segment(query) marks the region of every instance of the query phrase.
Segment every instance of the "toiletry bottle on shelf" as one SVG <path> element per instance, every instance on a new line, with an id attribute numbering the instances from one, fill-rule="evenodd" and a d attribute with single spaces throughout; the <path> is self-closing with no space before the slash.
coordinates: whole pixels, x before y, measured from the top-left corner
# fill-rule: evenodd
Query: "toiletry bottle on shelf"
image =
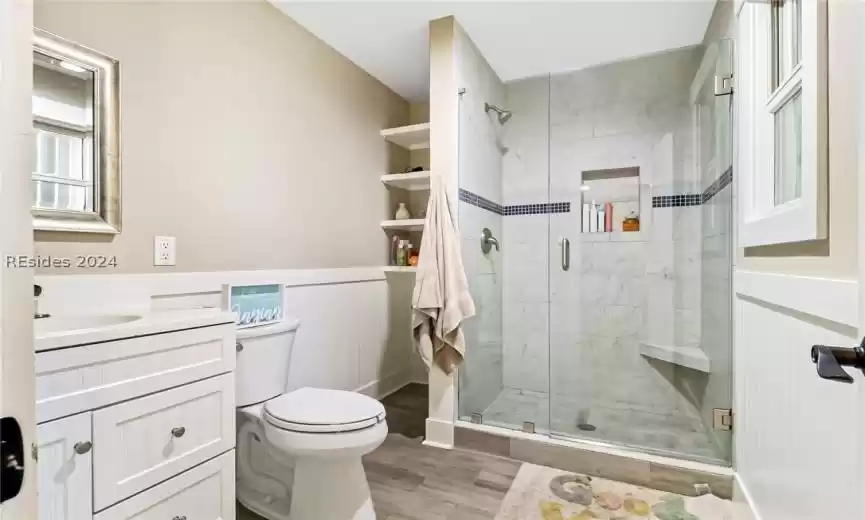
<path id="1" fill-rule="evenodd" d="M 397 235 L 393 235 L 391 238 L 389 264 L 393 266 L 399 265 L 398 264 L 397 258 L 398 254 L 398 249 L 400 240 Z"/>
<path id="2" fill-rule="evenodd" d="M 589 204 L 584 202 L 582 205 L 581 230 L 582 233 L 590 233 L 590 208 Z"/>
<path id="3" fill-rule="evenodd" d="M 605 219 L 604 226 L 604 230 L 607 232 L 613 232 L 613 207 L 612 203 L 605 203 L 604 210 Z"/>
<path id="4" fill-rule="evenodd" d="M 635 211 L 632 211 L 623 221 L 622 227 L 624 232 L 635 232 L 640 230 L 640 222 L 638 217 Z"/>
<path id="5" fill-rule="evenodd" d="M 593 199 L 590 207 L 589 232 L 594 233 L 598 231 L 598 207 Z"/>
<path id="6" fill-rule="evenodd" d="M 603 206 L 599 205 L 598 213 L 597 217 L 598 221 L 598 232 L 606 232 L 605 225 L 605 205 Z"/>
<path id="7" fill-rule="evenodd" d="M 407 265 L 405 244 L 408 242 L 404 240 L 400 240 L 398 244 L 397 253 L 397 261 L 396 266 L 403 266 Z"/>
<path id="8" fill-rule="evenodd" d="M 399 206 L 395 214 L 395 220 L 406 220 L 411 218 L 411 215 L 409 211 L 406 207 L 405 203 L 399 203 Z"/>

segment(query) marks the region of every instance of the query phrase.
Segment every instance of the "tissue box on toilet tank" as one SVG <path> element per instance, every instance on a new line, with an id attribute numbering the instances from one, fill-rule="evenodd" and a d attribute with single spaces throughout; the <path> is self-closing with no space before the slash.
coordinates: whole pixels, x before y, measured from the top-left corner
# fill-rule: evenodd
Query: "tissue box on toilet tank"
<path id="1" fill-rule="evenodd" d="M 234 313 L 237 328 L 253 327 L 275 323 L 283 320 L 283 300 L 284 284 L 262 284 L 260 285 L 223 285 L 223 308 Z"/>

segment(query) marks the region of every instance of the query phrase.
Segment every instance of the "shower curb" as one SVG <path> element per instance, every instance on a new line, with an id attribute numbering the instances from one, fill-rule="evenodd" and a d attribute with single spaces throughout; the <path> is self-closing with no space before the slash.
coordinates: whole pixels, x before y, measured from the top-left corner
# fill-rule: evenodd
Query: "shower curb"
<path id="1" fill-rule="evenodd" d="M 461 426 L 457 423 L 454 429 L 454 447 L 481 452 L 554 468 L 688 496 L 697 496 L 696 484 L 708 484 L 713 494 L 724 499 L 732 499 L 733 476 L 731 468 L 718 466 L 718 472 L 706 471 L 583 448 L 575 443 L 550 443 L 541 438 L 534 439 L 528 435 L 512 436 L 495 434 L 473 427 Z"/>

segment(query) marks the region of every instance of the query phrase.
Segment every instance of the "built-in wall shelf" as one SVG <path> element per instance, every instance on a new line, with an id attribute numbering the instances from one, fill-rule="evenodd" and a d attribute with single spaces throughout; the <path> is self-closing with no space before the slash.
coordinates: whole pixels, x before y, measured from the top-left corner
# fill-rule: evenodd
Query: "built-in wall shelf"
<path id="1" fill-rule="evenodd" d="M 381 222 L 381 226 L 384 230 L 403 231 L 422 231 L 424 227 L 425 219 L 405 219 L 403 220 L 386 220 Z"/>
<path id="2" fill-rule="evenodd" d="M 384 129 L 380 131 L 381 136 L 387 140 L 399 146 L 408 150 L 415 150 L 428 149 L 430 146 L 430 122 L 388 129 Z"/>
<path id="3" fill-rule="evenodd" d="M 393 266 L 389 265 L 383 267 L 383 270 L 388 273 L 416 273 L 418 267 L 414 266 Z"/>
<path id="4" fill-rule="evenodd" d="M 646 357 L 660 360 L 665 362 L 682 366 L 698 371 L 706 373 L 710 373 L 711 364 L 710 360 L 703 350 L 698 347 L 690 347 L 663 345 L 641 342 L 639 346 L 639 350 L 640 354 Z"/>
<path id="5" fill-rule="evenodd" d="M 582 242 L 633 242 L 646 241 L 648 237 L 640 231 L 627 232 L 619 231 L 615 231 L 611 232 L 589 232 L 580 234 L 580 238 Z"/>
<path id="6" fill-rule="evenodd" d="M 388 186 L 390 186 L 411 191 L 416 191 L 429 190 L 431 173 L 430 171 L 415 172 L 383 175 L 381 177 L 381 182 Z"/>

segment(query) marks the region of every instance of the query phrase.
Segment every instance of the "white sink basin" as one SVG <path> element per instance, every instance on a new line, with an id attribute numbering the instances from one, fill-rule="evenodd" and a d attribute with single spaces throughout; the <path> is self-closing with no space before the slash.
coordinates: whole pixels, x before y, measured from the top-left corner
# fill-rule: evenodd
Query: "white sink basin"
<path id="1" fill-rule="evenodd" d="M 96 329 L 128 323 L 141 319 L 141 316 L 131 315 L 83 315 L 79 316 L 71 315 L 61 315 L 59 316 L 51 316 L 44 318 L 34 319 L 34 333 L 36 337 L 66 332 Z"/>

